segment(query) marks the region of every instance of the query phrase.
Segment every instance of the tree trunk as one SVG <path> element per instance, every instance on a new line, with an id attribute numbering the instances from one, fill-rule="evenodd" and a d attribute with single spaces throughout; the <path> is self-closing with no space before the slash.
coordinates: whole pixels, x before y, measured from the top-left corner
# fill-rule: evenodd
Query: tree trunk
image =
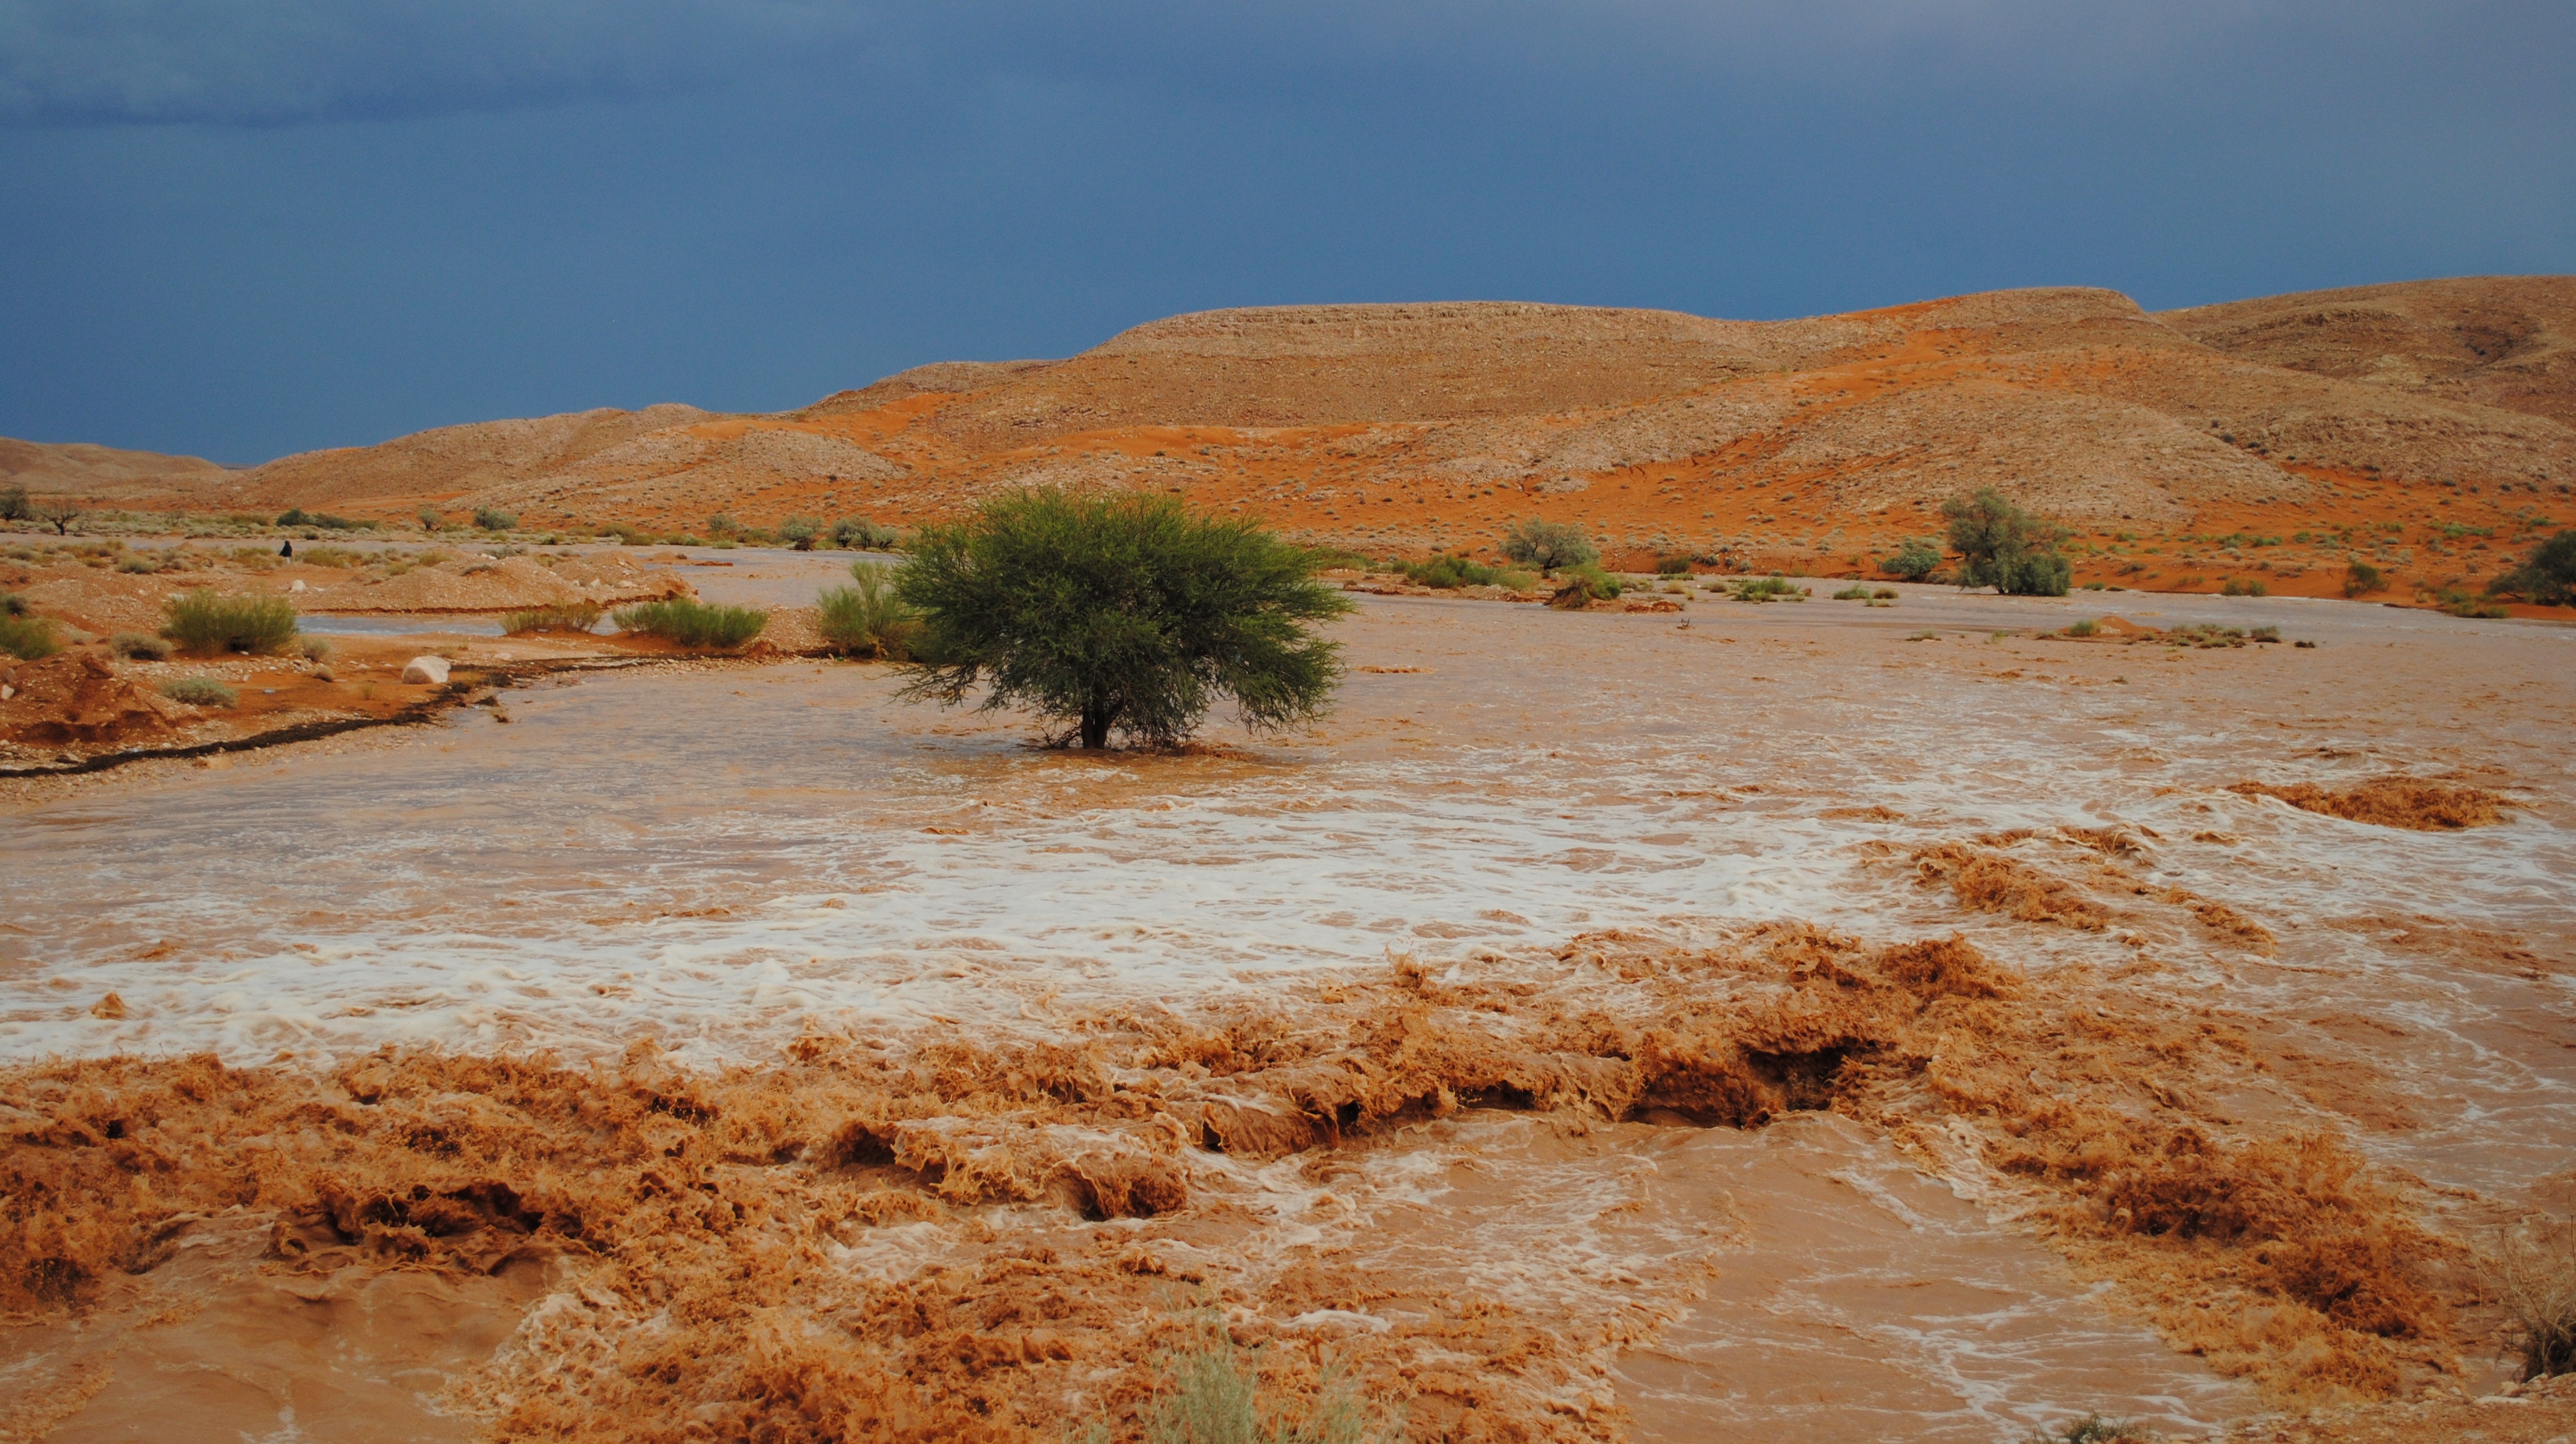
<path id="1" fill-rule="evenodd" d="M 1109 729 L 1113 719 L 1111 711 L 1103 707 L 1094 706 L 1084 708 L 1080 722 L 1081 746 L 1086 749 L 1102 749 L 1107 745 Z"/>

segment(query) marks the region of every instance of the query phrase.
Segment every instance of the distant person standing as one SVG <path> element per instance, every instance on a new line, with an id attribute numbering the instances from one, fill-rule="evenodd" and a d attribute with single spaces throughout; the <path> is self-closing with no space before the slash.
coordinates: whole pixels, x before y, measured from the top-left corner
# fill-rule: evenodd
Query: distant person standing
<path id="1" fill-rule="evenodd" d="M 291 558 L 293 554 L 291 537 L 283 541 L 279 555 L 284 558 Z"/>

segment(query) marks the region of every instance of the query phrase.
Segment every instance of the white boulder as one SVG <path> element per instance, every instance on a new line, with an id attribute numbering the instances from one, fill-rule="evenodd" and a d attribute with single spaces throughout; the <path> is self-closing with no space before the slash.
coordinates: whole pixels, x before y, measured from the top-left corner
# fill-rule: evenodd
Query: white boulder
<path id="1" fill-rule="evenodd" d="M 449 679 L 449 662 L 445 659 L 434 655 L 416 657 L 407 664 L 402 674 L 402 682 L 409 684 L 444 685 Z"/>

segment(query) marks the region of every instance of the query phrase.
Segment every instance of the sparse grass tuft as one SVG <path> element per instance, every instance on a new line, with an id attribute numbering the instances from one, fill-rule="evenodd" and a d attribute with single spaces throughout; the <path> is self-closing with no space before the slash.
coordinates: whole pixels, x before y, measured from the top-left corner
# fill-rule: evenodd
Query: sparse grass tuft
<path id="1" fill-rule="evenodd" d="M 134 632 L 119 632 L 110 637 L 109 648 L 114 655 L 134 660 L 157 661 L 165 660 L 173 653 L 170 644 L 161 638 Z"/>
<path id="2" fill-rule="evenodd" d="M 167 621 L 161 634 L 188 652 L 234 651 L 266 656 L 286 651 L 298 637 L 297 617 L 293 606 L 282 597 L 224 596 L 202 589 L 166 602 Z"/>
<path id="3" fill-rule="evenodd" d="M 0 614 L 0 652 L 25 661 L 39 660 L 60 650 L 60 640 L 51 620 L 24 615 L 12 608 Z"/>
<path id="4" fill-rule="evenodd" d="M 622 630 L 663 637 L 685 647 L 729 649 L 748 643 L 764 629 L 769 613 L 749 607 L 712 605 L 682 598 L 640 604 L 619 609 L 612 616 Z"/>
<path id="5" fill-rule="evenodd" d="M 170 699 L 184 704 L 209 707 L 230 708 L 238 704 L 238 691 L 231 686 L 213 678 L 193 677 L 168 680 L 160 685 L 160 691 Z"/>
<path id="6" fill-rule="evenodd" d="M 117 559 L 116 570 L 123 574 L 146 575 L 160 571 L 160 563 L 152 554 L 145 552 L 126 552 Z"/>
<path id="7" fill-rule="evenodd" d="M 2261 643 L 2278 643 L 2281 639 L 2280 631 L 2277 625 L 2260 625 L 2249 629 L 2247 636 L 2250 641 Z"/>
<path id="8" fill-rule="evenodd" d="M 2097 1413 L 2089 1413 L 2082 1418 L 2071 1422 L 2054 1432 L 2043 1430 L 2033 1433 L 2031 1444 L 2146 1444 L 2158 1437 L 2144 1427 L 2131 1421 L 2108 1419 Z"/>
<path id="9" fill-rule="evenodd" d="M 596 625 L 603 613 L 598 605 L 587 601 L 553 605 L 503 614 L 501 623 L 505 636 L 554 631 L 587 633 Z"/>
<path id="10" fill-rule="evenodd" d="M 2385 583 L 2381 571 L 2371 563 L 2355 560 L 2349 563 L 2343 585 L 2343 594 L 2348 598 L 2356 598 L 2385 589 Z"/>
<path id="11" fill-rule="evenodd" d="M 851 565 L 854 586 L 827 590 L 818 599 L 820 629 L 834 650 L 844 655 L 899 662 L 909 660 L 922 625 L 917 613 L 896 597 L 887 566 L 861 561 Z"/>
<path id="12" fill-rule="evenodd" d="M 2091 637 L 2100 633 L 2098 624 L 2094 619 L 2087 618 L 2074 621 L 2064 629 L 2066 635 L 2073 637 Z"/>
<path id="13" fill-rule="evenodd" d="M 344 569 L 360 566 L 370 559 L 366 553 L 354 549 L 318 544 L 300 551 L 294 560 L 313 566 Z"/>
<path id="14" fill-rule="evenodd" d="M 1467 586 L 1494 585 L 1521 591 L 1535 584 L 1535 579 L 1528 573 L 1481 564 L 1462 556 L 1442 555 L 1420 563 L 1400 562 L 1397 569 L 1412 583 L 1437 589 L 1455 589 Z"/>
<path id="15" fill-rule="evenodd" d="M 1866 585 L 1856 584 L 1832 594 L 1831 600 L 1854 600 L 1867 601 L 1872 599 L 1874 595 L 1873 590 Z"/>
<path id="16" fill-rule="evenodd" d="M 2266 583 L 2258 579 L 2242 579 L 2230 576 L 2222 585 L 2222 595 L 2233 597 L 2245 596 L 2256 597 L 2266 596 L 2268 589 Z"/>

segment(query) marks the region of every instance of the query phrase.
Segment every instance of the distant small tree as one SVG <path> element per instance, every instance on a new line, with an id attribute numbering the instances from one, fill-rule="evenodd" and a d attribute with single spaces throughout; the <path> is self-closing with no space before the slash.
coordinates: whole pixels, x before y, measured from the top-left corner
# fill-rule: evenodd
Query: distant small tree
<path id="1" fill-rule="evenodd" d="M 67 535 L 71 527 L 86 515 L 85 508 L 68 498 L 47 498 L 34 503 L 30 516 L 40 524 L 53 526 L 59 535 Z"/>
<path id="2" fill-rule="evenodd" d="M 417 514 L 417 521 L 425 532 L 434 533 L 439 530 L 442 523 L 441 516 L 435 509 L 424 507 Z"/>
<path id="3" fill-rule="evenodd" d="M 721 538 L 735 537 L 743 531 L 742 524 L 728 513 L 719 513 L 710 517 L 707 523 L 707 529 L 710 536 Z"/>
<path id="4" fill-rule="evenodd" d="M 2489 593 L 2518 595 L 2538 604 L 2553 605 L 2576 604 L 2576 529 L 2567 529 L 2537 545 L 2521 566 L 2494 579 L 2487 588 Z"/>
<path id="5" fill-rule="evenodd" d="M 1982 488 L 1972 496 L 1951 498 L 1941 509 L 1949 525 L 1948 544 L 1962 556 L 1960 579 L 1964 587 L 1993 586 L 2004 594 L 2065 596 L 2071 579 L 2071 564 L 2056 550 L 2068 534 L 2062 528 L 2035 517 L 1992 488 Z"/>
<path id="6" fill-rule="evenodd" d="M 23 485 L 12 485 L 0 491 L 0 521 L 16 522 L 32 519 L 33 507 L 27 488 Z"/>
<path id="7" fill-rule="evenodd" d="M 2357 558 L 2349 562 L 2342 590 L 2346 598 L 2356 598 L 2383 590 L 2385 586 L 2383 575 L 2375 565 Z"/>
<path id="8" fill-rule="evenodd" d="M 1942 552 L 1938 538 L 1909 538 L 1902 543 L 1897 551 L 1881 563 L 1881 571 L 1904 580 L 1918 581 L 1938 568 L 1942 560 Z"/>
<path id="9" fill-rule="evenodd" d="M 1134 493 L 1070 493 L 1042 487 L 990 497 L 962 522 L 926 527 L 912 540 L 911 559 L 897 572 L 896 595 L 921 618 L 905 696 L 955 705 L 982 688 L 981 711 L 1022 703 L 1071 727 L 1066 740 L 1099 749 L 1116 732 L 1150 744 L 1173 744 L 1190 735 L 1219 696 L 1232 696 L 1247 728 L 1281 730 L 1321 716 L 1342 673 L 1338 643 L 1312 635 L 1307 626 L 1351 611 L 1349 599 L 1316 579 L 1316 557 L 1251 523 L 1193 514 L 1174 498 Z"/>
<path id="10" fill-rule="evenodd" d="M 778 535 L 794 549 L 801 551 L 812 550 L 821 531 L 821 524 L 814 519 L 801 516 L 790 516 L 779 522 Z"/>
<path id="11" fill-rule="evenodd" d="M 1510 560 L 1538 567 L 1544 576 L 1561 568 L 1597 562 L 1599 553 L 1580 528 L 1568 523 L 1532 518 L 1514 523 L 1507 531 L 1502 542 L 1502 552 Z"/>

